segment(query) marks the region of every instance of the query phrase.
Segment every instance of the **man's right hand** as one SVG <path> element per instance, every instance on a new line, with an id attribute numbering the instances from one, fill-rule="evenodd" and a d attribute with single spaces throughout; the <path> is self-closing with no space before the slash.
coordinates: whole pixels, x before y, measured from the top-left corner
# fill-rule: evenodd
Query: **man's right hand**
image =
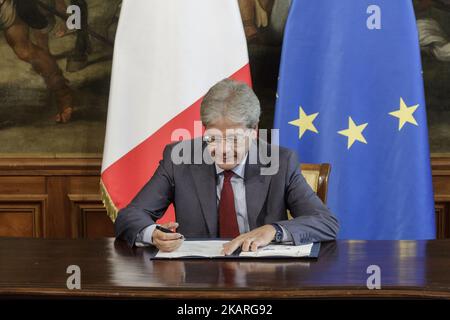
<path id="1" fill-rule="evenodd" d="M 184 240 L 184 237 L 179 233 L 166 233 L 159 230 L 155 229 L 152 235 L 152 241 L 153 245 L 163 252 L 171 252 L 175 250 L 180 247 Z M 178 223 L 174 222 L 170 222 L 168 223 L 160 225 L 167 229 L 174 231 L 178 227 Z"/>

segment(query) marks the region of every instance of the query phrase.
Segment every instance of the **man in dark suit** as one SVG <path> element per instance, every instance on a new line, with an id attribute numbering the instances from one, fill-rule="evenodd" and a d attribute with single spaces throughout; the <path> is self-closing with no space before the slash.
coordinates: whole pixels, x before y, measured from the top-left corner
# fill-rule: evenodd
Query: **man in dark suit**
<path id="1" fill-rule="evenodd" d="M 180 236 L 199 238 L 233 238 L 224 247 L 225 254 L 230 254 L 239 247 L 244 251 L 254 250 L 271 242 L 292 242 L 297 245 L 305 243 L 334 240 L 338 231 L 338 220 L 321 201 L 307 183 L 301 173 L 296 154 L 288 149 L 268 144 L 257 138 L 257 132 L 260 113 L 259 101 L 251 89 L 245 84 L 230 80 L 223 80 L 211 88 L 203 100 L 201 107 L 201 118 L 206 130 L 202 139 L 187 140 L 166 146 L 160 165 L 153 176 L 127 207 L 120 211 L 115 223 L 116 237 L 125 239 L 130 245 L 154 245 L 163 251 L 172 251 L 179 247 L 184 239 Z M 177 229 L 177 233 L 165 233 L 157 229 L 155 221 L 161 217 L 172 202 L 175 206 L 177 222 L 164 225 L 168 229 Z M 294 218 L 288 219 L 287 209 Z"/>

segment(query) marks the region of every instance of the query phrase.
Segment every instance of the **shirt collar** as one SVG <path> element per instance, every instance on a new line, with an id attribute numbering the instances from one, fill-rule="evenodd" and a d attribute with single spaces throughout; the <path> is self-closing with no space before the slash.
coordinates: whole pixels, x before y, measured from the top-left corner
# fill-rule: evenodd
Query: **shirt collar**
<path id="1" fill-rule="evenodd" d="M 235 174 L 241 178 L 244 178 L 245 172 L 245 166 L 248 155 L 248 151 L 247 153 L 240 163 L 237 166 L 230 170 Z M 224 170 L 221 168 L 216 164 L 215 163 L 216 173 L 217 175 L 221 174 Z"/>

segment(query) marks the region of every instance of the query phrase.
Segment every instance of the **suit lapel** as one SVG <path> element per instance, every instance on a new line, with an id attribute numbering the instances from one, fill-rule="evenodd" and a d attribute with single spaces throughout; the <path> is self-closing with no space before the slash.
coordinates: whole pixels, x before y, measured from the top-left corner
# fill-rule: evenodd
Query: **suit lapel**
<path id="1" fill-rule="evenodd" d="M 217 202 L 216 183 L 216 172 L 214 164 L 196 164 L 190 165 L 191 174 L 194 181 L 196 192 L 202 209 L 202 213 L 206 222 L 209 233 L 211 237 L 216 237 L 218 232 Z"/>
<path id="2" fill-rule="evenodd" d="M 247 212 L 249 223 L 250 230 L 257 227 L 257 219 L 260 213 L 266 199 L 271 179 L 271 175 L 261 175 L 261 168 L 266 167 L 261 163 L 258 155 L 258 161 L 254 164 L 250 164 L 250 157 L 248 157 L 245 169 L 245 186 L 246 194 Z M 252 148 L 256 147 L 255 143 Z"/>
<path id="3" fill-rule="evenodd" d="M 216 178 L 216 170 L 214 164 L 204 164 L 190 164 L 190 168 L 196 191 L 208 229 L 208 231 L 211 237 L 217 237 L 218 233 L 218 216 L 217 201 Z M 250 230 L 257 227 L 257 219 L 265 202 L 271 179 L 271 175 L 261 175 L 261 169 L 266 166 L 260 162 L 260 158 L 258 155 L 256 164 L 250 164 L 251 158 L 249 155 L 245 167 L 245 176 L 244 176 L 246 195 L 247 212 Z M 250 148 L 258 148 L 256 142 Z M 267 144 L 260 142 L 264 146 Z"/>

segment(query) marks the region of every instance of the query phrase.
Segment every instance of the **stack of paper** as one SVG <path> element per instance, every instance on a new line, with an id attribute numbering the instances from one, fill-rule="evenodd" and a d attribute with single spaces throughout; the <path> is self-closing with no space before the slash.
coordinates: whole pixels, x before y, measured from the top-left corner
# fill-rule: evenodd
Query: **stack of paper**
<path id="1" fill-rule="evenodd" d="M 180 248 L 172 252 L 163 252 L 159 251 L 156 255 L 155 258 L 161 259 L 199 257 L 211 258 L 224 257 L 223 249 L 223 245 L 229 241 L 211 240 L 206 240 L 204 241 L 184 241 Z M 237 255 L 233 255 L 233 257 L 249 257 L 253 258 L 266 257 L 310 257 L 313 246 L 313 243 L 309 244 L 296 246 L 277 244 L 270 245 L 260 248 L 255 252 L 241 252 Z"/>

